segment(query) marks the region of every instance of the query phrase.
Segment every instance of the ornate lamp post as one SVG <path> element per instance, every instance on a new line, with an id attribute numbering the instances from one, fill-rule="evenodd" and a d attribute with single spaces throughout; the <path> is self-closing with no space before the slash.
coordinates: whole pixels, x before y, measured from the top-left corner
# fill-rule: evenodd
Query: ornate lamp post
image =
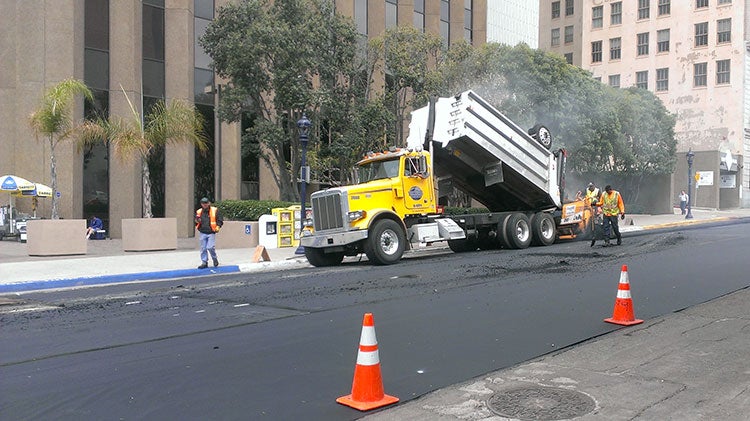
<path id="1" fill-rule="evenodd" d="M 306 214 L 306 189 L 307 179 L 309 175 L 309 169 L 306 165 L 306 160 L 307 146 L 311 124 L 310 120 L 306 117 L 306 113 L 303 112 L 302 118 L 296 123 L 299 130 L 299 139 L 302 149 L 300 171 L 300 194 L 301 198 L 300 225 L 300 239 L 302 235 L 303 224 Z M 300 244 L 295 251 L 295 254 L 305 254 L 304 247 Z"/>
<path id="2" fill-rule="evenodd" d="M 687 213 L 684 219 L 692 219 L 693 217 L 691 211 L 691 203 L 693 199 L 692 184 L 692 167 L 695 154 L 694 154 L 690 148 L 686 155 L 688 166 L 688 192 Z"/>

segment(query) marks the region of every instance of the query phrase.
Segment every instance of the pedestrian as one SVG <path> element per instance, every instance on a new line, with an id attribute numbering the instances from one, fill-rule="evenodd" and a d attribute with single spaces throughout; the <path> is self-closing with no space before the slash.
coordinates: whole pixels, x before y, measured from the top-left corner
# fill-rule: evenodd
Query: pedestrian
<path id="1" fill-rule="evenodd" d="M 195 216 L 196 229 L 198 230 L 200 239 L 200 255 L 202 263 L 197 269 L 204 269 L 208 267 L 208 254 L 210 253 L 213 262 L 213 266 L 217 267 L 219 263 L 215 249 L 215 234 L 218 233 L 223 225 L 223 218 L 219 209 L 211 204 L 208 198 L 204 197 L 200 200 L 201 208 L 197 209 Z"/>
<path id="2" fill-rule="evenodd" d="M 94 215 L 92 215 L 89 225 L 86 232 L 86 239 L 90 239 L 93 234 L 95 239 L 99 239 L 97 235 L 98 231 L 103 229 L 103 221 Z"/>
<path id="3" fill-rule="evenodd" d="M 590 246 L 594 246 L 598 237 L 601 237 L 601 230 L 602 226 L 601 219 L 601 210 L 597 205 L 601 197 L 600 189 L 592 182 L 590 182 L 587 187 L 584 200 L 593 208 L 593 219 L 594 219 L 591 243 Z"/>
<path id="4" fill-rule="evenodd" d="M 686 214 L 686 210 L 687 204 L 689 200 L 689 195 L 683 190 L 682 190 L 678 197 L 679 197 L 680 204 L 681 214 L 684 215 Z"/>
<path id="5" fill-rule="evenodd" d="M 603 216 L 604 240 L 605 242 L 604 247 L 608 247 L 610 244 L 610 226 L 617 239 L 617 246 L 622 244 L 617 217 L 620 216 L 620 219 L 625 219 L 625 209 L 621 194 L 612 188 L 609 184 L 605 188 L 605 192 L 601 195 L 601 199 L 598 206 L 601 206 Z"/>

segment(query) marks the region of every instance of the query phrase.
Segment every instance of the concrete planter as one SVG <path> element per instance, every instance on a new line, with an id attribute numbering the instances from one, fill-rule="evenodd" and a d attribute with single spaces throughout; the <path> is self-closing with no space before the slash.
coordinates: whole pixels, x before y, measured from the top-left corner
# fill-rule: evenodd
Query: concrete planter
<path id="1" fill-rule="evenodd" d="M 27 223 L 27 253 L 31 256 L 45 256 L 86 254 L 88 242 L 86 235 L 87 221 L 83 219 L 77 220 L 59 220 L 29 220 Z"/>
<path id="2" fill-rule="evenodd" d="M 216 236 L 216 245 L 217 249 L 236 248 L 254 248 L 259 244 L 258 221 L 224 221 L 223 227 Z"/>
<path id="3" fill-rule="evenodd" d="M 122 242 L 124 251 L 143 251 L 166 250 L 173 250 L 177 249 L 177 225 L 176 218 L 136 218 L 132 219 L 122 219 Z"/>

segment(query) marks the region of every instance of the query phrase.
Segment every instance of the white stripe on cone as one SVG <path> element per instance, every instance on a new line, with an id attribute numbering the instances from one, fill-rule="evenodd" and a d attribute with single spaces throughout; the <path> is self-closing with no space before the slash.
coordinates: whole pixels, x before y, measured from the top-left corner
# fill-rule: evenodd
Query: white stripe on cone
<path id="1" fill-rule="evenodd" d="M 373 346 L 377 345 L 377 341 L 374 326 L 363 326 L 361 333 L 360 345 Z"/>
<path id="2" fill-rule="evenodd" d="M 618 289 L 617 298 L 620 299 L 631 299 L 631 295 L 630 290 L 626 290 Z"/>
<path id="3" fill-rule="evenodd" d="M 379 354 L 378 349 L 374 351 L 359 351 L 357 359 L 357 365 L 366 366 L 373 366 L 379 364 Z"/>

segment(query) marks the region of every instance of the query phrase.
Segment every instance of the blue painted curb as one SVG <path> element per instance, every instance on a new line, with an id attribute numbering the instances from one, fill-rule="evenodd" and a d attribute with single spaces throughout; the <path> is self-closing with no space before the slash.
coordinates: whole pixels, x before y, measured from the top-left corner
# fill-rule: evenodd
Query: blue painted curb
<path id="1" fill-rule="evenodd" d="M 143 281 L 189 277 L 204 276 L 240 272 L 239 266 L 233 265 L 216 267 L 215 268 L 201 269 L 187 269 L 126 274 L 108 275 L 62 279 L 57 279 L 42 281 L 35 281 L 0 285 L 0 293 L 9 292 L 20 292 L 77 286 L 97 285 L 119 283 L 135 281 Z"/>

